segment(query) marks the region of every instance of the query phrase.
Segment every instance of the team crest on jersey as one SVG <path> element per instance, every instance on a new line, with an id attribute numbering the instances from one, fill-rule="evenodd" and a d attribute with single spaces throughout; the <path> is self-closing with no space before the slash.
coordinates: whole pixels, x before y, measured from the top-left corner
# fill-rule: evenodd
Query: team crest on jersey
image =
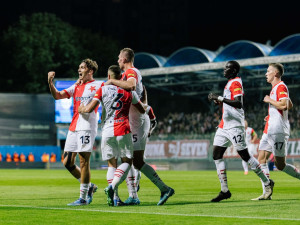
<path id="1" fill-rule="evenodd" d="M 87 90 L 91 90 L 91 92 L 92 92 L 96 90 L 96 86 L 92 86 Z"/>

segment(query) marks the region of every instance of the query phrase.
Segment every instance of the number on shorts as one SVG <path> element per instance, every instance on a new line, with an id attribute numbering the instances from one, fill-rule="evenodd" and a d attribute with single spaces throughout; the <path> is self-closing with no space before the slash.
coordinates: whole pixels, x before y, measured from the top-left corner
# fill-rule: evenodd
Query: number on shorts
<path id="1" fill-rule="evenodd" d="M 276 149 L 279 149 L 281 150 L 283 146 L 284 142 L 276 142 L 274 145 Z M 280 148 L 279 147 L 280 145 Z"/>
<path id="2" fill-rule="evenodd" d="M 133 142 L 137 142 L 138 138 L 137 139 L 137 134 L 133 134 L 132 136 L 133 140 Z"/>
<path id="3" fill-rule="evenodd" d="M 114 102 L 111 108 L 115 110 L 118 110 L 122 108 L 123 104 L 123 103 L 120 99 L 122 98 L 124 94 L 120 93 L 118 93 L 114 100 Z"/>
<path id="4" fill-rule="evenodd" d="M 239 143 L 243 141 L 243 136 L 241 135 L 236 135 L 238 136 L 234 136 L 233 138 L 235 142 L 235 143 Z"/>
<path id="5" fill-rule="evenodd" d="M 80 137 L 82 144 L 89 144 L 90 140 L 90 136 L 82 136 Z"/>

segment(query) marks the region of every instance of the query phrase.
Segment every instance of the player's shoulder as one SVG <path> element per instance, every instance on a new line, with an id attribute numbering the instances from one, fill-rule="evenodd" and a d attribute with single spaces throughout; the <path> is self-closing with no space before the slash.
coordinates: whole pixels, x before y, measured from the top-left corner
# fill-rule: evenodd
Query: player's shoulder
<path id="1" fill-rule="evenodd" d="M 130 68 L 125 71 L 126 76 L 128 77 L 132 76 L 136 76 L 138 74 L 138 70 L 137 69 L 133 67 L 134 68 Z"/>

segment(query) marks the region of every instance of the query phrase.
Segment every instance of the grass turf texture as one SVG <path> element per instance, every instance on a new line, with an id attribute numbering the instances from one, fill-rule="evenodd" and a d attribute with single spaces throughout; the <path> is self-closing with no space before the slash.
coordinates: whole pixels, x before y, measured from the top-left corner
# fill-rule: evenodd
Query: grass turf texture
<path id="1" fill-rule="evenodd" d="M 210 200 L 216 196 L 220 190 L 220 186 L 216 171 L 157 171 L 165 183 L 175 189 L 175 195 L 170 198 L 164 206 L 156 206 L 160 196 L 159 190 L 142 174 L 141 188 L 138 193 L 142 204 L 138 206 L 110 207 L 106 204 L 106 197 L 103 190 L 107 185 L 106 180 L 106 171 L 98 170 L 92 170 L 92 182 L 98 185 L 99 189 L 94 195 L 93 203 L 86 206 L 67 206 L 67 204 L 76 200 L 79 196 L 79 182 L 72 177 L 66 170 L 10 170 L 2 169 L 0 177 L 0 224 L 112 224 L 203 224 L 282 224 L 300 224 L 300 181 L 281 172 L 271 172 L 271 178 L 276 182 L 272 201 L 251 201 L 250 199 L 257 197 L 262 193 L 260 181 L 252 171 L 247 176 L 241 171 L 228 171 L 229 188 L 232 194 L 231 198 L 218 203 L 211 203 Z M 128 197 L 126 186 L 124 182 L 118 189 L 122 200 Z"/>

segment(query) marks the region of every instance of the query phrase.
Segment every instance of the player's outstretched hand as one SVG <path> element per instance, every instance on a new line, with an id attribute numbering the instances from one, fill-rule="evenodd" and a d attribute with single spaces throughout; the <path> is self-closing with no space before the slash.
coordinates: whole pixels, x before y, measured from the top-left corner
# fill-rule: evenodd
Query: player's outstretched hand
<path id="1" fill-rule="evenodd" d="M 219 96 L 213 93 L 210 93 L 208 96 L 208 100 L 210 101 L 214 100 L 217 101 L 218 97 Z"/>
<path id="2" fill-rule="evenodd" d="M 111 85 L 112 84 L 112 80 L 111 79 L 107 80 L 104 84 L 105 85 Z"/>

